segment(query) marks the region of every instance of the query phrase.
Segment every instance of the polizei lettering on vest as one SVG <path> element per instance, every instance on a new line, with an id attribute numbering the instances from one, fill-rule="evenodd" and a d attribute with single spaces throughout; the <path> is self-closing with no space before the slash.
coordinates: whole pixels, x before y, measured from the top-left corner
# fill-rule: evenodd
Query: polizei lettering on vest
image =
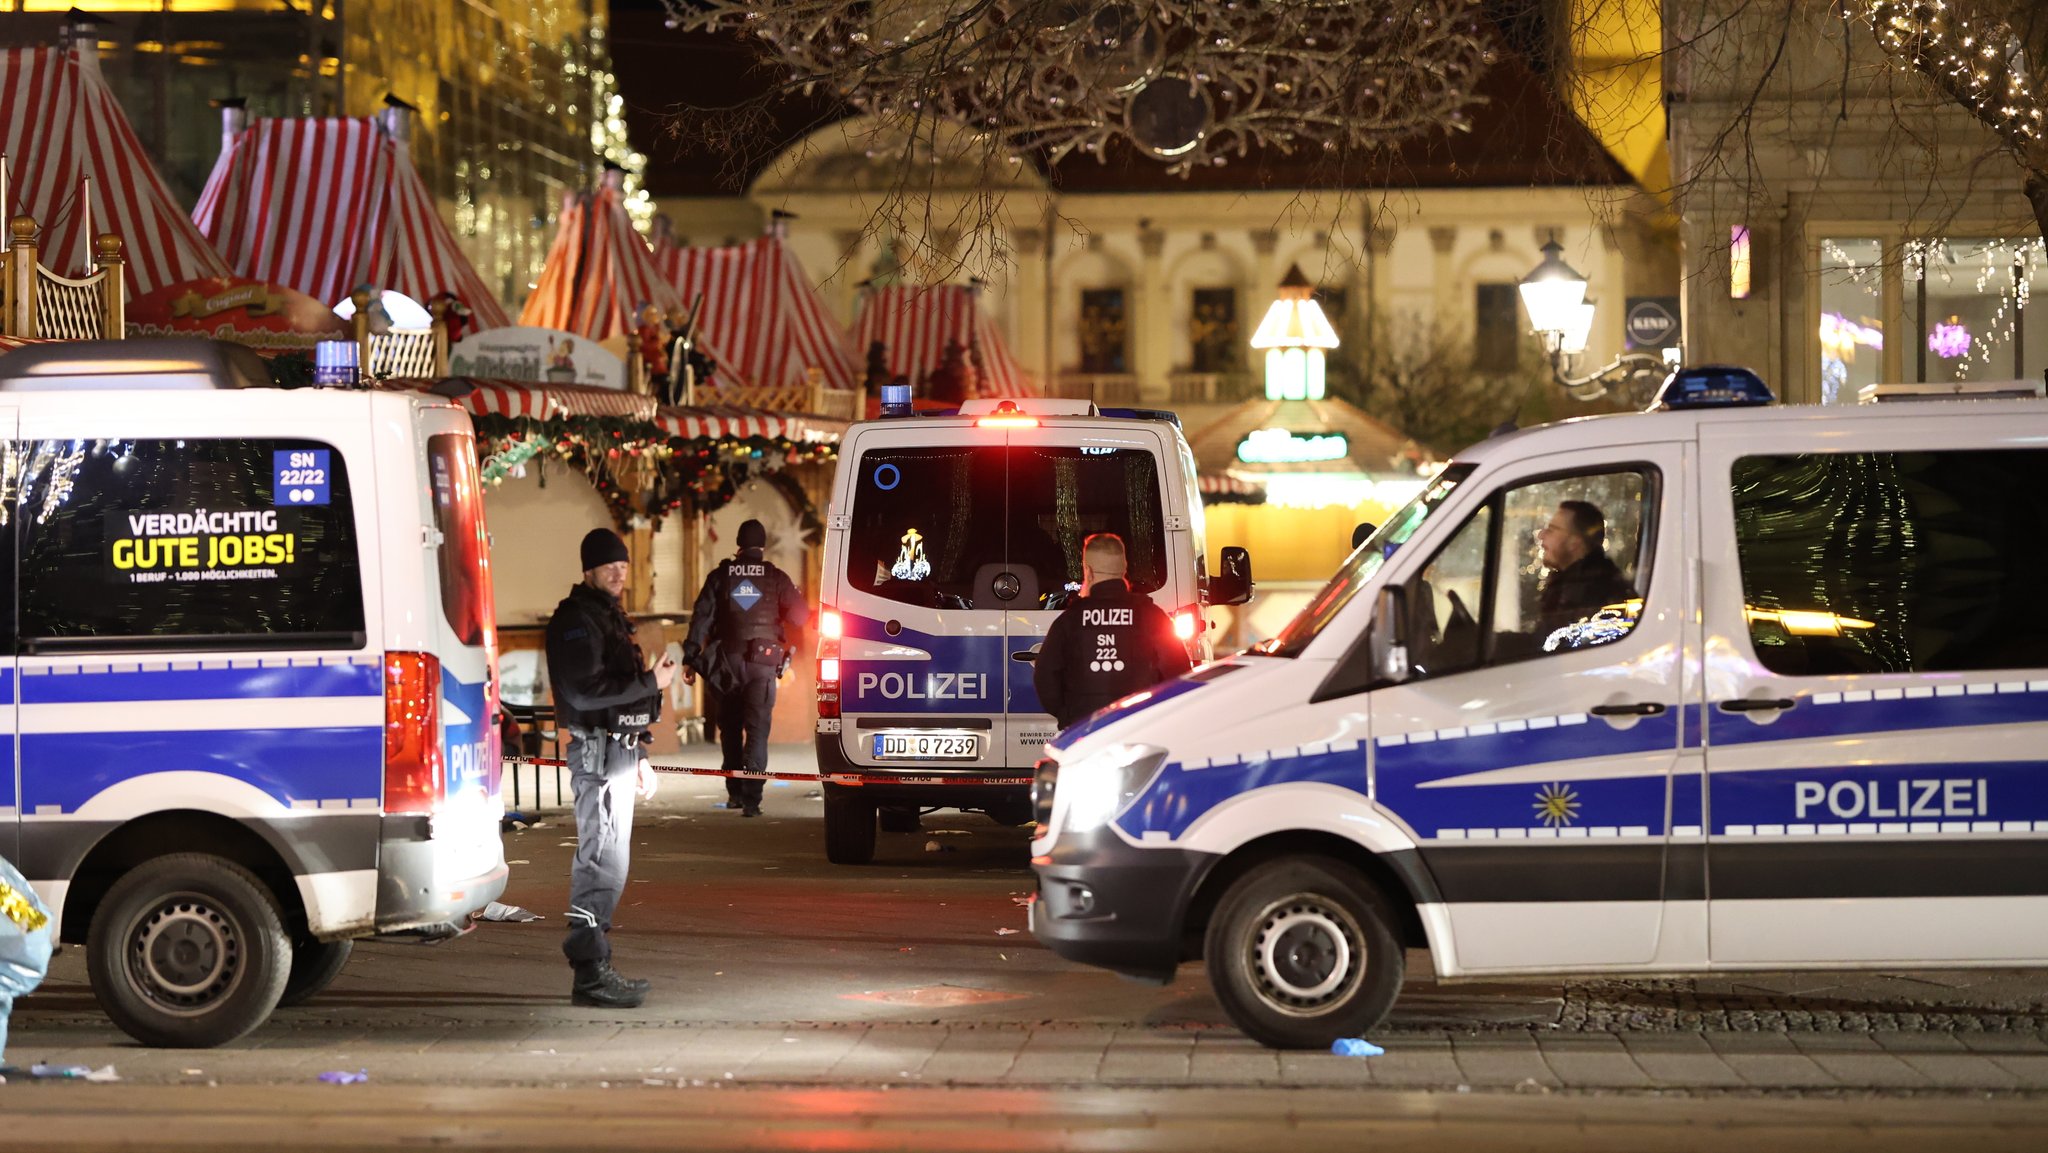
<path id="1" fill-rule="evenodd" d="M 729 566 L 729 573 L 736 577 L 764 577 L 766 572 L 766 566 L 762 564 L 740 564 L 736 563 Z"/>
<path id="2" fill-rule="evenodd" d="M 1134 624 L 1134 611 L 1128 608 L 1106 609 L 1098 609 L 1084 608 L 1082 614 L 1082 623 L 1084 627 L 1103 627 L 1126 626 Z"/>
<path id="3" fill-rule="evenodd" d="M 857 695 L 863 697 L 873 695 L 892 700 L 935 700 L 984 701 L 988 699 L 988 674 L 935 672 L 919 674 L 861 672 L 857 680 Z"/>

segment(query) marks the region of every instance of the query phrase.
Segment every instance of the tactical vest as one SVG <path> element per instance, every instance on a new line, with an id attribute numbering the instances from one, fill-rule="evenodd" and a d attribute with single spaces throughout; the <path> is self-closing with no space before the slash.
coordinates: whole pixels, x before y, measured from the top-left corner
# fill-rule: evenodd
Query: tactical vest
<path id="1" fill-rule="evenodd" d="M 756 552 L 722 562 L 716 635 L 722 648 L 744 659 L 753 651 L 753 642 L 762 641 L 780 644 L 782 640 L 778 593 L 783 575 Z"/>

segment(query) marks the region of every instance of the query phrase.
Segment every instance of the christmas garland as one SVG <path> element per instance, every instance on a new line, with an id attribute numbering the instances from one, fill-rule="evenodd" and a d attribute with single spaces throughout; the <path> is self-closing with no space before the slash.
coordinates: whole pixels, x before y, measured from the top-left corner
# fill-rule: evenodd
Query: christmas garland
<path id="1" fill-rule="evenodd" d="M 699 513 L 713 512 L 731 501 L 741 486 L 758 475 L 774 480 L 787 466 L 836 460 L 837 448 L 833 443 L 796 441 L 781 437 L 684 437 L 671 434 L 651 422 L 622 417 L 576 416 L 539 420 L 524 416 L 474 415 L 481 479 L 495 486 L 529 460 L 546 452 L 584 474 L 604 499 L 616 523 L 625 529 L 637 521 L 656 523 L 688 502 Z M 807 500 L 800 503 L 808 536 L 816 517 Z M 801 486 L 777 484 L 786 492 Z"/>

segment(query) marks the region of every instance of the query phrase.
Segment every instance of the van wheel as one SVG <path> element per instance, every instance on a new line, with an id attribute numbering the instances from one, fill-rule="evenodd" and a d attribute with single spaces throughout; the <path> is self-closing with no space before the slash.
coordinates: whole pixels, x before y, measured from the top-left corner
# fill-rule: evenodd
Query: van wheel
<path id="1" fill-rule="evenodd" d="M 1405 960 L 1386 901 L 1370 882 L 1339 862 L 1318 856 L 1274 860 L 1255 867 L 1228 888 L 1213 914 L 1205 939 L 1205 957 L 1212 986 L 1230 1019 L 1248 1036 L 1274 1048 L 1325 1048 L 1339 1038 L 1362 1036 L 1380 1024 L 1390 1011 L 1403 979 Z"/>
<path id="2" fill-rule="evenodd" d="M 921 814 L 919 808 L 890 806 L 879 808 L 879 825 L 881 831 L 892 833 L 917 833 L 921 827 Z"/>
<path id="3" fill-rule="evenodd" d="M 279 1007 L 289 1007 L 301 1004 L 325 990 L 339 975 L 352 953 L 354 940 L 322 941 L 307 937 L 294 941 L 290 969 L 283 993 L 278 1003 Z"/>
<path id="4" fill-rule="evenodd" d="M 146 1045 L 170 1048 L 207 1048 L 233 1041 L 264 1022 L 280 999 L 291 970 L 291 949 L 274 896 L 253 873 L 227 860 L 204 854 L 171 854 L 145 862 L 117 880 L 94 913 L 87 939 L 88 972 L 97 1000 L 118 1027 Z"/>
<path id="5" fill-rule="evenodd" d="M 877 810 L 874 804 L 861 795 L 858 786 L 845 786 L 826 783 L 823 787 L 826 854 L 829 861 L 836 864 L 869 864 L 873 859 L 877 835 Z"/>

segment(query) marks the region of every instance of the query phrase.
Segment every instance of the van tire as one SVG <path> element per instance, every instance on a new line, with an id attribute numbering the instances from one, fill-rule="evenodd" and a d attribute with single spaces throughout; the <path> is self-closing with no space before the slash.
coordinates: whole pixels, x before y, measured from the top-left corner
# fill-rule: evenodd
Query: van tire
<path id="1" fill-rule="evenodd" d="M 278 1003 L 291 972 L 292 950 L 274 895 L 251 871 L 224 859 L 205 854 L 170 854 L 147 861 L 118 878 L 99 904 L 87 934 L 87 962 L 92 988 L 101 1006 L 119 1028 L 145 1045 L 167 1048 L 210 1048 L 235 1040 L 262 1024 Z"/>
<path id="2" fill-rule="evenodd" d="M 864 865 L 872 862 L 877 838 L 877 809 L 873 802 L 861 795 L 859 786 L 846 786 L 827 783 L 823 785 L 825 842 L 828 861 L 837 864 Z"/>
<path id="3" fill-rule="evenodd" d="M 1389 905 L 1376 887 L 1356 870 L 1328 857 L 1283 857 L 1257 865 L 1227 888 L 1216 908 L 1205 936 L 1204 955 L 1212 987 L 1231 1020 L 1247 1035 L 1270 1047 L 1327 1049 L 1336 1039 L 1363 1036 L 1385 1021 L 1403 982 L 1405 958 Z"/>
<path id="4" fill-rule="evenodd" d="M 290 970 L 278 1007 L 289 1007 L 301 1004 L 325 990 L 339 975 L 352 953 L 354 940 L 322 941 L 309 937 L 294 940 Z"/>

